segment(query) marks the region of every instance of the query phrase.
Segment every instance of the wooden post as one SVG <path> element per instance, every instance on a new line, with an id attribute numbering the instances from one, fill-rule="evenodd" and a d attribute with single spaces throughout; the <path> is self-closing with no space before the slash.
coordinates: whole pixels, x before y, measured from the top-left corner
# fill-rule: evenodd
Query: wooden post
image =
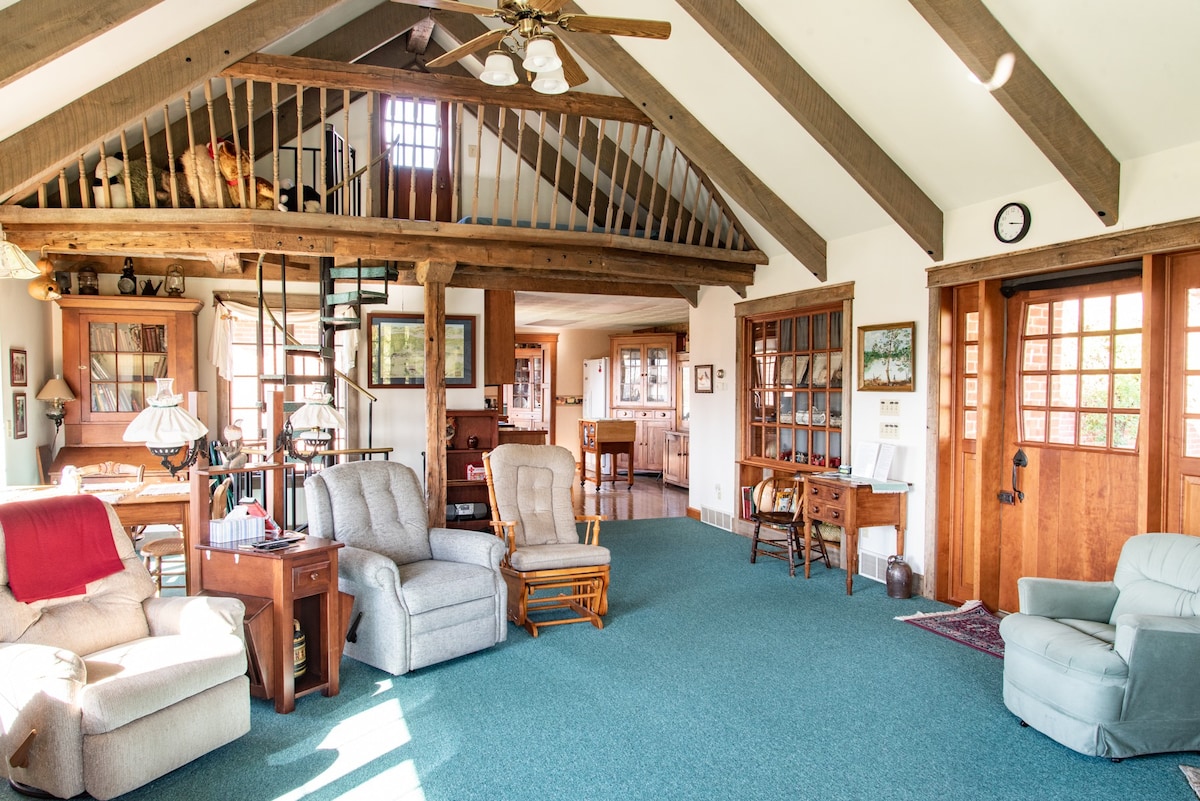
<path id="1" fill-rule="evenodd" d="M 445 429 L 446 419 L 445 352 L 445 289 L 453 274 L 455 267 L 454 262 L 418 261 L 415 266 L 416 281 L 424 287 L 426 428 L 427 434 L 426 461 L 426 490 L 429 527 L 445 527 L 446 477 L 445 469 L 446 451 Z"/>

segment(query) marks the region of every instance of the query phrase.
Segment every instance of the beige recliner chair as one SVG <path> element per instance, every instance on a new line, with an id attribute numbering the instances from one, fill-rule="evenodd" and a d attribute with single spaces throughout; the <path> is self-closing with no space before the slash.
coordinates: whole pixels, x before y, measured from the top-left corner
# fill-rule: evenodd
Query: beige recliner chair
<path id="1" fill-rule="evenodd" d="M 110 506 L 105 505 L 94 514 L 106 514 L 121 569 L 86 584 L 85 593 L 25 602 L 17 601 L 10 583 L 9 537 L 22 536 L 0 522 L 0 757 L 5 775 L 17 790 L 37 789 L 65 799 L 86 792 L 96 799 L 109 799 L 139 787 L 246 733 L 250 727 L 250 702 L 242 628 L 244 607 L 238 599 L 214 597 L 155 597 L 155 585 Z M 46 570 L 63 569 L 64 561 L 77 555 L 60 551 L 45 554 Z M 61 497 L 32 502 L 47 505 L 51 516 Z"/>

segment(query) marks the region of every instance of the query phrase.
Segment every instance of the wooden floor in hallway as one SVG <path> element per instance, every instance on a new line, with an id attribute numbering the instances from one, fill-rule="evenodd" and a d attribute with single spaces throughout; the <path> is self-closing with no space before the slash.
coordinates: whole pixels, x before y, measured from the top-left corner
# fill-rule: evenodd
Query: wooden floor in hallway
<path id="1" fill-rule="evenodd" d="M 576 514 L 601 515 L 610 520 L 648 519 L 686 516 L 688 504 L 688 490 L 664 483 L 657 476 L 637 475 L 631 489 L 623 476 L 619 482 L 605 482 L 600 490 L 590 480 L 581 488 L 577 483 L 573 492 Z"/>

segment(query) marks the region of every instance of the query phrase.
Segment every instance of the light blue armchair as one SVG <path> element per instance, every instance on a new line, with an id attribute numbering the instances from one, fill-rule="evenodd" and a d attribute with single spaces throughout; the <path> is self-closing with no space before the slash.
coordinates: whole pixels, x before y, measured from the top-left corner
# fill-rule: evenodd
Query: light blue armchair
<path id="1" fill-rule="evenodd" d="M 1003 696 L 1006 707 L 1025 723 L 1077 752 L 1116 759 L 1142 754 L 1200 750 L 1200 593 L 1200 538 L 1177 534 L 1157 533 L 1134 536 L 1124 544 L 1112 582 L 1088 582 L 1026 577 L 1017 581 L 1021 612 L 1004 617 L 999 628 L 1005 643 Z"/>
<path id="2" fill-rule="evenodd" d="M 339 588 L 355 597 L 349 638 L 344 654 L 396 675 L 490 647 L 506 639 L 507 589 L 499 568 L 505 545 L 495 536 L 477 531 L 428 528 L 425 495 L 415 473 L 405 465 L 386 461 L 359 461 L 329 467 L 305 480 L 308 533 L 346 543 L 339 555 Z"/>

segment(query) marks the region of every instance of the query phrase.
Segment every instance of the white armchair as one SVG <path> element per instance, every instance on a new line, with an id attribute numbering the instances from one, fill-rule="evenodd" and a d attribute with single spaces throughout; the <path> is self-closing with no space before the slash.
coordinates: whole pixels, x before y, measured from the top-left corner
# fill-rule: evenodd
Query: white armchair
<path id="1" fill-rule="evenodd" d="M 24 603 L 15 599 L 10 583 L 7 538 L 20 535 L 0 525 L 0 748 L 5 776 L 15 788 L 36 789 L 64 799 L 86 792 L 101 800 L 121 795 L 153 780 L 246 733 L 250 727 L 250 703 L 242 625 L 244 606 L 237 599 L 209 597 L 155 597 L 155 585 L 112 509 L 104 505 L 121 570 L 86 584 L 85 593 Z M 46 570 L 53 570 L 74 554 L 46 556 Z M 53 505 L 62 498 L 31 502 Z"/>

